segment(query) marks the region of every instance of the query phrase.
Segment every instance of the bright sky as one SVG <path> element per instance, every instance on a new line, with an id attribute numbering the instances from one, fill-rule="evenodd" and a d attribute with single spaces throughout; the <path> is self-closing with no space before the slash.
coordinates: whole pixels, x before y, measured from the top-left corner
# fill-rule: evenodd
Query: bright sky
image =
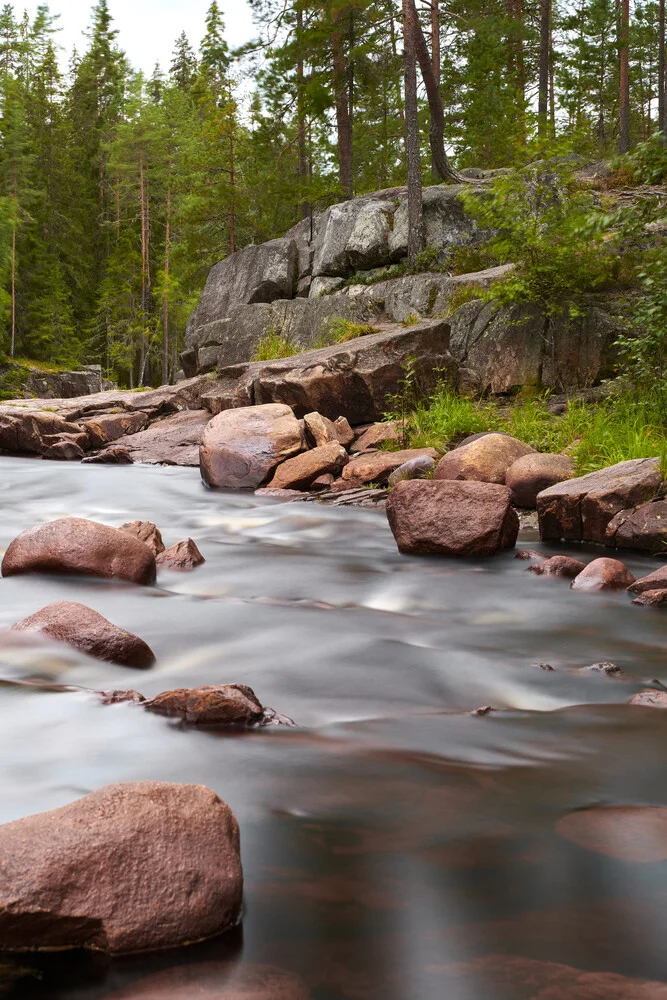
<path id="1" fill-rule="evenodd" d="M 204 32 L 204 18 L 211 0 L 109 0 L 109 6 L 117 30 L 120 47 L 126 52 L 133 66 L 150 75 L 156 62 L 160 62 L 163 69 L 168 69 L 175 40 L 184 29 L 192 46 L 196 49 Z M 62 29 L 55 38 L 66 50 L 68 56 L 75 44 L 80 52 L 85 48 L 86 40 L 82 33 L 89 25 L 92 0 L 50 0 L 49 7 L 53 14 L 61 14 L 57 23 Z M 225 19 L 227 40 L 232 48 L 255 36 L 249 9 L 245 0 L 219 0 Z M 18 17 L 26 10 L 33 17 L 38 3 L 13 1 Z"/>

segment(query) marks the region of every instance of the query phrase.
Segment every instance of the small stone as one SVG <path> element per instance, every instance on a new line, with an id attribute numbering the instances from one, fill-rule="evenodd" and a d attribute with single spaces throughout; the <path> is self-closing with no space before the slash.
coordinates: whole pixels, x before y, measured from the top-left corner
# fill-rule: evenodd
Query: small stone
<path id="1" fill-rule="evenodd" d="M 291 489 L 287 489 L 269 488 L 265 487 L 254 490 L 254 495 L 262 497 L 263 496 L 279 500 L 289 501 L 290 500 L 304 500 L 304 495 L 303 491 Z"/>
<path id="2" fill-rule="evenodd" d="M 625 589 L 634 582 L 634 577 L 621 561 L 605 557 L 600 557 L 587 564 L 574 580 L 571 585 L 572 589 L 584 591 L 598 591 L 620 589 Z"/>
<path id="3" fill-rule="evenodd" d="M 160 531 L 154 523 L 147 521 L 134 520 L 123 524 L 120 530 L 138 538 L 148 546 L 156 557 L 165 550 L 165 548 Z"/>
<path id="4" fill-rule="evenodd" d="M 409 449 L 395 452 L 381 451 L 353 457 L 343 470 L 343 479 L 362 483 L 376 483 L 385 484 L 391 472 L 410 460 L 427 456 L 434 460 L 438 457 L 437 450 L 430 448 L 424 449 Z"/>
<path id="5" fill-rule="evenodd" d="M 400 437 L 400 427 L 398 421 L 388 421 L 373 424 L 361 435 L 357 439 L 354 446 L 354 451 L 362 452 L 375 448 L 384 443 L 398 441 Z"/>
<path id="6" fill-rule="evenodd" d="M 279 465 L 267 487 L 274 489 L 308 489 L 314 480 L 324 473 L 338 472 L 344 467 L 348 460 L 347 452 L 337 440 L 307 451 L 287 460 Z"/>
<path id="7" fill-rule="evenodd" d="M 481 706 L 471 711 L 470 714 L 473 716 L 484 716 L 492 712 L 497 710 L 491 706 Z"/>
<path id="8" fill-rule="evenodd" d="M 527 567 L 526 571 L 539 575 L 575 578 L 585 569 L 585 564 L 577 559 L 562 555 L 556 555 L 536 563 Z"/>
<path id="9" fill-rule="evenodd" d="M 329 473 L 325 473 L 317 477 L 310 485 L 310 490 L 317 491 L 328 489 L 333 485 L 335 478 L 333 474 Z"/>
<path id="10" fill-rule="evenodd" d="M 667 589 L 657 589 L 655 590 L 645 590 L 633 599 L 632 603 L 643 606 L 652 607 L 663 607 L 667 606 Z"/>
<path id="11" fill-rule="evenodd" d="M 184 688 L 163 692 L 145 702 L 144 707 L 149 711 L 164 715 L 182 718 L 183 722 L 193 725 L 210 726 L 255 726 L 263 723 L 264 709 L 251 688 L 242 684 L 227 684 L 223 685 L 205 685 L 194 688 Z"/>
<path id="12" fill-rule="evenodd" d="M 632 593 L 639 594 L 648 590 L 658 590 L 667 589 L 667 564 L 655 570 L 651 573 L 638 579 L 629 586 L 628 590 Z"/>
<path id="13" fill-rule="evenodd" d="M 552 665 L 548 663 L 544 662 L 538 662 L 538 663 L 531 664 L 536 667 L 545 671 L 553 671 L 554 669 Z"/>
<path id="14" fill-rule="evenodd" d="M 193 569 L 205 562 L 204 558 L 197 546 L 191 538 L 187 538 L 176 543 L 160 552 L 156 559 L 158 567 L 166 567 L 177 570 L 185 571 Z"/>
<path id="15" fill-rule="evenodd" d="M 336 430 L 336 434 L 339 441 L 345 448 L 349 448 L 355 438 L 355 433 L 346 417 L 342 416 L 338 416 L 334 422 L 334 426 Z"/>
<path id="16" fill-rule="evenodd" d="M 133 464 L 133 460 L 131 455 L 127 448 L 119 445 L 113 445 L 101 451 L 82 459 L 82 463 L 91 464 Z"/>
<path id="17" fill-rule="evenodd" d="M 623 676 L 623 671 L 615 664 L 609 661 L 601 661 L 581 668 L 581 672 L 596 672 L 605 674 L 606 676 L 619 678 Z"/>
<path id="18" fill-rule="evenodd" d="M 389 487 L 393 487 L 399 481 L 413 479 L 421 479 L 433 473 L 435 468 L 435 461 L 431 456 L 425 455 L 407 461 L 400 466 L 391 473 L 388 479 L 388 483 Z"/>
<path id="19" fill-rule="evenodd" d="M 533 549 L 520 549 L 515 553 L 514 558 L 520 560 L 545 560 L 549 558 L 545 554 Z"/>
<path id="20" fill-rule="evenodd" d="M 307 438 L 311 447 L 320 447 L 334 441 L 339 441 L 337 432 L 334 422 L 317 412 L 306 413 L 303 419 Z"/>
<path id="21" fill-rule="evenodd" d="M 645 689 L 636 693 L 628 700 L 627 704 L 631 705 L 661 709 L 667 709 L 667 691 L 649 689 Z"/>
<path id="22" fill-rule="evenodd" d="M 98 692 L 102 704 L 108 705 L 120 703 L 130 703 L 141 704 L 147 700 L 141 693 L 133 689 L 112 689 Z"/>

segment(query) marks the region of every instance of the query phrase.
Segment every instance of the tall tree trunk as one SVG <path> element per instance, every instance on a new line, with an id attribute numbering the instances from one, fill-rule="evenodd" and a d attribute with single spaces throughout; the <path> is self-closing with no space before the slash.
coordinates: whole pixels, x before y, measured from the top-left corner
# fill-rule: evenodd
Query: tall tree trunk
<path id="1" fill-rule="evenodd" d="M 404 44 L 407 52 L 408 36 L 412 39 L 411 48 L 419 63 L 427 95 L 430 117 L 429 137 L 433 164 L 441 178 L 446 181 L 457 183 L 465 180 L 450 164 L 444 148 L 444 113 L 440 88 L 437 82 L 426 42 L 417 13 L 414 0 L 404 0 Z M 407 119 L 407 94 L 406 96 L 406 123 Z"/>
<path id="2" fill-rule="evenodd" d="M 621 0 L 619 32 L 619 153 L 628 153 L 630 146 L 630 118 L 629 95 L 629 27 L 630 5 L 629 0 Z"/>
<path id="3" fill-rule="evenodd" d="M 231 127 L 230 134 L 230 164 L 229 168 L 230 188 L 229 239 L 229 249 L 230 255 L 236 252 L 236 236 L 235 232 L 236 226 L 236 180 L 234 139 L 233 130 L 233 123 L 230 123 Z"/>
<path id="4" fill-rule="evenodd" d="M 13 358 L 15 354 L 16 324 L 16 289 L 15 285 L 16 269 L 16 221 L 14 220 L 12 231 L 11 268 L 11 334 L 10 357 Z"/>
<path id="5" fill-rule="evenodd" d="M 538 135 L 543 138 L 546 136 L 548 128 L 549 100 L 550 66 L 551 22 L 551 0 L 541 0 L 539 67 L 538 112 Z"/>
<path id="6" fill-rule="evenodd" d="M 343 35 L 338 25 L 332 36 L 333 67 L 338 141 L 338 156 L 340 184 L 348 199 L 353 197 L 352 146 L 352 122 L 349 106 L 349 76 L 347 71 Z"/>
<path id="7" fill-rule="evenodd" d="M 308 179 L 308 166 L 306 142 L 306 125 L 304 109 L 304 71 L 303 48 L 303 13 L 300 0 L 296 6 L 297 28 L 297 63 L 296 67 L 297 81 L 297 117 L 299 185 L 302 192 L 307 187 Z M 303 219 L 308 218 L 310 211 L 310 207 L 306 199 L 302 199 L 300 213 Z"/>
<path id="8" fill-rule="evenodd" d="M 526 81 L 524 51 L 524 16 L 522 0 L 514 0 L 514 16 L 517 34 L 515 49 L 516 75 L 519 104 L 520 142 L 526 142 L 526 118 L 525 114 L 526 92 Z"/>
<path id="9" fill-rule="evenodd" d="M 172 192 L 170 182 L 167 191 L 165 245 L 164 278 L 162 318 L 163 333 L 162 342 L 162 384 L 167 384 L 169 377 L 169 286 L 170 264 L 171 218 Z"/>
<path id="10" fill-rule="evenodd" d="M 394 17 L 394 11 L 393 4 L 389 3 L 389 18 L 390 38 L 391 50 L 396 61 L 398 53 L 396 35 L 396 27 Z M 401 120 L 404 120 L 404 110 L 402 86 L 402 81 L 400 77 L 396 79 L 396 105 L 398 109 Z"/>
<path id="11" fill-rule="evenodd" d="M 148 250 L 147 229 L 147 212 L 143 148 L 140 148 L 139 162 L 140 172 L 140 207 L 141 229 L 141 295 L 142 329 L 140 345 L 140 364 L 138 385 L 143 386 L 147 358 L 146 327 L 148 310 L 149 286 L 149 277 L 147 271 Z"/>
<path id="12" fill-rule="evenodd" d="M 408 261 L 413 264 L 423 247 L 422 203 L 421 169 L 419 145 L 416 61 L 415 43 L 416 35 L 413 23 L 415 11 L 413 0 L 403 0 L 404 56 L 405 122 L 408 200 Z"/>
<path id="13" fill-rule="evenodd" d="M 658 50 L 658 129 L 663 133 L 663 137 L 667 135 L 666 93 L 665 92 L 665 0 L 659 0 Z"/>
<path id="14" fill-rule="evenodd" d="M 439 92 L 441 83 L 441 64 L 440 41 L 440 17 L 439 0 L 431 0 L 431 59 L 435 83 Z M 435 180 L 439 177 L 438 169 L 432 153 L 431 160 L 431 164 L 432 174 Z"/>

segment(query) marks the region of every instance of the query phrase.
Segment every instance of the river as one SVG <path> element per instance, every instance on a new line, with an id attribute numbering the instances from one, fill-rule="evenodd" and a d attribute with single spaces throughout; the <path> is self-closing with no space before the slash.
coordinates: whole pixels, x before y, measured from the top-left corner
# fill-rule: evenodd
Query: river
<path id="1" fill-rule="evenodd" d="M 610 857 L 561 837 L 554 825 L 572 810 L 613 805 L 667 806 L 663 751 L 667 751 L 667 715 L 623 704 L 654 678 L 666 682 L 667 615 L 632 605 L 628 595 L 572 593 L 566 580 L 535 577 L 511 552 L 489 560 L 463 561 L 399 556 L 382 511 L 282 503 L 248 494 L 205 490 L 194 469 L 98 466 L 1 458 L 0 548 L 27 526 L 69 514 L 117 525 L 134 518 L 156 521 L 167 544 L 191 535 L 207 560 L 193 573 L 160 572 L 158 586 L 142 588 L 104 580 L 24 575 L 1 580 L 0 626 L 7 626 L 55 599 L 79 600 L 144 638 L 157 654 L 157 665 L 145 672 L 95 662 L 76 652 L 46 656 L 21 650 L 0 652 L 1 676 L 11 681 L 30 678 L 95 688 L 134 687 L 147 695 L 178 686 L 232 682 L 250 684 L 262 702 L 295 719 L 298 727 L 229 734 L 189 730 L 127 704 L 104 706 L 88 694 L 3 686 L 0 702 L 0 822 L 64 804 L 109 782 L 149 779 L 207 784 L 231 805 L 240 823 L 246 885 L 243 930 L 188 950 L 113 960 L 66 955 L 39 961 L 25 955 L 4 965 L 5 995 L 87 1000 L 258 998 L 268 1000 L 502 1000 L 536 996 L 503 972 L 510 957 L 626 976 L 667 982 L 667 867 L 663 861 L 640 862 Z M 610 659 L 623 668 L 623 679 L 579 671 L 582 665 Z M 631 557 L 626 562 L 638 577 L 657 567 L 650 559 Z M 518 545 L 536 545 L 536 533 L 524 532 Z M 488 704 L 498 711 L 477 717 L 470 710 Z"/>

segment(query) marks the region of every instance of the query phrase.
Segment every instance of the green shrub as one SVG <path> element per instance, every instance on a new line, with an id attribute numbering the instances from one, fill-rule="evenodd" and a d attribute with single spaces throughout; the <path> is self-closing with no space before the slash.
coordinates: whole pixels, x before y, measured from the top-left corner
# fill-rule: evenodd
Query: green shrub
<path id="1" fill-rule="evenodd" d="M 314 346 L 319 348 L 334 345 L 380 332 L 378 327 L 366 324 L 358 324 L 340 317 L 336 317 L 331 320 L 326 328 L 317 339 Z"/>
<path id="2" fill-rule="evenodd" d="M 291 342 L 279 332 L 275 330 L 270 330 L 265 336 L 261 338 L 257 344 L 252 360 L 257 361 L 268 361 L 277 359 L 290 357 L 299 353 L 299 347 L 295 345 Z"/>
<path id="3" fill-rule="evenodd" d="M 613 165 L 618 170 L 629 169 L 633 180 L 637 183 L 648 184 L 652 185 L 661 183 L 667 179 L 667 148 L 663 134 L 659 132 L 653 134 L 650 138 L 638 144 L 632 152 L 616 160 Z"/>

